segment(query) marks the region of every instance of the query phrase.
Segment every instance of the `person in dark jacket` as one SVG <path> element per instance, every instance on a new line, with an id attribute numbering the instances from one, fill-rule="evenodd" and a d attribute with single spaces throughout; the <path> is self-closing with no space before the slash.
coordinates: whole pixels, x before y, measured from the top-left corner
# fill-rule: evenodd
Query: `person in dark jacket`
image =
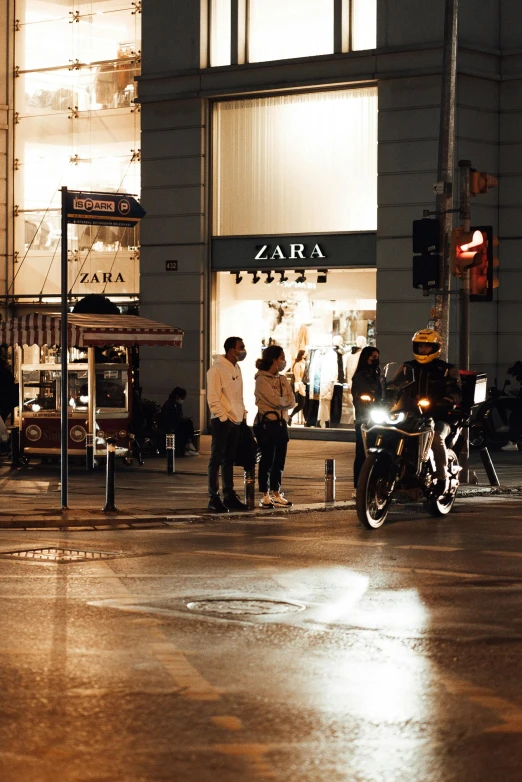
<path id="1" fill-rule="evenodd" d="M 162 427 L 166 434 L 175 434 L 175 454 L 179 457 L 200 455 L 193 444 L 194 432 L 193 420 L 184 416 L 182 406 L 187 394 L 186 390 L 180 387 L 176 387 L 170 394 L 168 400 L 163 404 L 161 416 Z"/>
<path id="2" fill-rule="evenodd" d="M 0 415 L 5 423 L 6 418 L 10 415 L 14 407 L 18 405 L 17 390 L 17 386 L 15 383 L 14 377 L 6 361 L 0 355 Z"/>
<path id="3" fill-rule="evenodd" d="M 355 411 L 356 450 L 354 464 L 354 489 L 356 489 L 360 472 L 366 457 L 361 429 L 362 424 L 368 422 L 371 409 L 373 405 L 382 399 L 382 383 L 379 365 L 380 361 L 379 349 L 371 346 L 366 346 L 361 351 L 356 370 L 352 378 L 351 387 Z"/>
<path id="4" fill-rule="evenodd" d="M 411 404 L 417 405 L 420 399 L 427 399 L 429 403 L 428 413 L 435 420 L 435 431 L 432 447 L 436 469 L 436 478 L 441 484 L 441 495 L 446 491 L 449 479 L 447 475 L 447 453 L 445 441 L 450 431 L 449 419 L 451 410 L 461 401 L 460 377 L 458 368 L 451 364 L 440 359 L 443 338 L 433 329 L 424 329 L 415 333 L 412 339 L 414 360 L 406 362 L 399 368 L 392 382 L 393 385 L 407 366 L 413 370 L 414 382 L 405 388 L 403 399 L 409 400 Z"/>

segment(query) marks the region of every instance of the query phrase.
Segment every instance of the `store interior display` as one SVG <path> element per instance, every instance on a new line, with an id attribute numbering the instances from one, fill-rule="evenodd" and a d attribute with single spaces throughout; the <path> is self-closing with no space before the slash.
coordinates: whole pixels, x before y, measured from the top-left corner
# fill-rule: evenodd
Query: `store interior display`
<path id="1" fill-rule="evenodd" d="M 242 366 L 248 421 L 255 416 L 254 386 L 255 362 L 265 347 L 275 343 L 284 348 L 287 362 L 287 376 L 291 383 L 304 389 L 304 405 L 291 422 L 293 426 L 340 428 L 353 426 L 353 403 L 350 392 L 351 379 L 355 371 L 360 351 L 366 344 L 375 344 L 376 272 L 370 269 L 324 270 L 297 270 L 273 274 L 263 272 L 256 274 L 217 272 L 214 342 L 214 353 L 218 355 L 227 336 L 236 335 L 244 339 L 248 354 Z M 291 370 L 298 355 L 302 356 L 296 377 Z"/>
<path id="2" fill-rule="evenodd" d="M 15 224 L 15 246 L 17 265 L 14 286 L 14 295 L 39 297 L 59 294 L 61 229 L 60 220 L 60 187 L 89 192 L 124 192 L 140 195 L 140 116 L 133 101 L 136 96 L 136 78 L 141 72 L 141 15 L 130 0 L 99 0 L 81 5 L 62 0 L 27 0 L 18 11 L 18 26 L 15 38 L 15 58 L 19 76 L 16 83 L 15 108 L 18 117 L 15 129 L 15 202 L 18 208 Z M 70 226 L 68 240 L 72 292 L 81 294 L 99 292 L 115 295 L 139 292 L 139 273 L 138 234 L 135 230 L 109 227 Z"/>

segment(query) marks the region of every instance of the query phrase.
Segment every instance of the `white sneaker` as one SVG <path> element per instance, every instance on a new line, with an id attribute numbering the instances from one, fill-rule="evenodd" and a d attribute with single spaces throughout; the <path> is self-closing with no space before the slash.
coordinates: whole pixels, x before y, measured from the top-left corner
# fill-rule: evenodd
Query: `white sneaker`
<path id="1" fill-rule="evenodd" d="M 274 506 L 274 502 L 273 504 L 272 498 L 269 493 L 265 493 L 262 497 L 258 505 L 262 508 L 273 508 Z"/>
<path id="2" fill-rule="evenodd" d="M 509 442 L 501 448 L 502 451 L 507 452 L 513 452 L 518 451 L 518 447 L 517 443 L 513 442 Z"/>
<path id="3" fill-rule="evenodd" d="M 285 498 L 283 493 L 278 492 L 274 492 L 272 498 L 273 504 L 277 506 L 290 507 L 294 504 Z"/>
<path id="4" fill-rule="evenodd" d="M 194 443 L 188 442 L 185 447 L 185 451 L 192 451 L 196 453 L 198 453 L 197 450 L 193 444 Z"/>

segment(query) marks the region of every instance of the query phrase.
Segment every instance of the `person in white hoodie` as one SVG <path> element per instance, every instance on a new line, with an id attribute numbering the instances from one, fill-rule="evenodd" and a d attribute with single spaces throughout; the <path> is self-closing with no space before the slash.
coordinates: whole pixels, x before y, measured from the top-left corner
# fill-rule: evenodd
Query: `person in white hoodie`
<path id="1" fill-rule="evenodd" d="M 258 471 L 259 489 L 262 495 L 259 507 L 270 508 L 275 506 L 289 507 L 293 504 L 286 499 L 281 491 L 281 485 L 286 457 L 288 438 L 287 424 L 288 418 L 288 410 L 296 406 L 295 397 L 287 378 L 279 373 L 285 371 L 286 361 L 283 347 L 272 345 L 263 350 L 262 358 L 255 363 L 258 371 L 255 377 L 255 396 L 258 409 L 254 427 L 261 453 Z"/>
<path id="2" fill-rule="evenodd" d="M 224 344 L 225 355 L 219 355 L 207 373 L 207 399 L 211 414 L 211 431 L 212 435 L 211 454 L 208 469 L 208 479 L 210 499 L 208 508 L 217 513 L 226 513 L 230 510 L 247 510 L 247 505 L 241 502 L 234 490 L 233 477 L 233 469 L 239 438 L 240 426 L 246 415 L 243 397 L 243 384 L 241 371 L 238 362 L 243 361 L 247 354 L 243 340 L 238 337 L 228 337 Z M 223 499 L 219 495 L 219 472 L 221 468 Z"/>

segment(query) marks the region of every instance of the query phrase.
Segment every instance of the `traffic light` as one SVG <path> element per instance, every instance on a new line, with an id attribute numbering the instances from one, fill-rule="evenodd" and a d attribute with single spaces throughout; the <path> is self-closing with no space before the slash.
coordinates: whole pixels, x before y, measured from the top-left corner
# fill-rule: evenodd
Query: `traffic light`
<path id="1" fill-rule="evenodd" d="M 451 272 L 454 276 L 462 277 L 466 269 L 480 262 L 479 252 L 484 240 L 482 233 L 478 230 L 472 229 L 468 232 L 461 228 L 456 228 L 452 230 L 451 239 L 451 248 L 450 252 Z"/>
<path id="2" fill-rule="evenodd" d="M 488 190 L 498 186 L 498 179 L 486 172 L 481 172 L 471 169 L 470 172 L 470 195 L 474 196 L 488 192 Z"/>
<path id="3" fill-rule="evenodd" d="M 414 256 L 413 261 L 413 288 L 423 288 L 426 296 L 430 288 L 439 288 L 440 252 L 440 221 L 436 219 L 425 218 L 413 221 L 412 235 Z"/>
<path id="4" fill-rule="evenodd" d="M 499 281 L 496 275 L 499 266 L 499 262 L 494 250 L 498 245 L 498 238 L 494 235 L 492 226 L 481 226 L 472 230 L 481 234 L 483 238 L 481 245 L 477 250 L 474 262 L 470 270 L 470 301 L 475 302 L 488 302 L 493 300 L 493 290 L 499 287 Z"/>

